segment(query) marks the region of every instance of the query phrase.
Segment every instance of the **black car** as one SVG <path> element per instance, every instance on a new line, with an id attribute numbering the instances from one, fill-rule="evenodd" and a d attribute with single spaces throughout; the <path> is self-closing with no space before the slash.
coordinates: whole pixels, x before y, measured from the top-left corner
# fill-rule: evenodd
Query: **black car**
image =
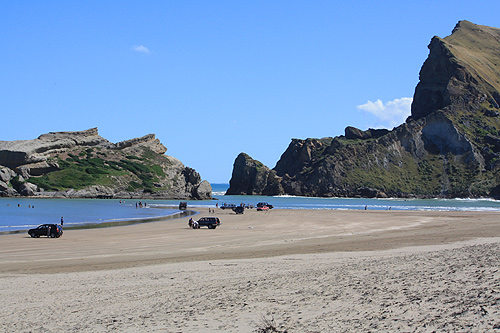
<path id="1" fill-rule="evenodd" d="M 234 204 L 230 204 L 224 203 L 219 207 L 224 210 L 225 209 L 232 209 L 236 208 L 236 205 Z"/>
<path id="2" fill-rule="evenodd" d="M 197 224 L 198 228 L 202 226 L 206 226 L 210 229 L 214 229 L 221 224 L 219 218 L 217 217 L 201 217 L 197 222 Z"/>
<path id="3" fill-rule="evenodd" d="M 243 214 L 244 212 L 245 207 L 243 206 L 236 206 L 238 207 L 234 207 L 233 210 L 236 214 Z"/>
<path id="4" fill-rule="evenodd" d="M 58 238 L 62 236 L 63 234 L 63 230 L 61 226 L 56 224 L 44 224 L 37 227 L 38 228 L 30 229 L 28 232 L 29 235 L 34 238 L 37 238 L 41 236 L 45 236 L 53 238 Z"/>
<path id="5" fill-rule="evenodd" d="M 266 206 L 270 209 L 273 209 L 273 205 L 270 204 L 266 202 L 260 202 L 257 204 L 257 208 L 260 208 Z"/>

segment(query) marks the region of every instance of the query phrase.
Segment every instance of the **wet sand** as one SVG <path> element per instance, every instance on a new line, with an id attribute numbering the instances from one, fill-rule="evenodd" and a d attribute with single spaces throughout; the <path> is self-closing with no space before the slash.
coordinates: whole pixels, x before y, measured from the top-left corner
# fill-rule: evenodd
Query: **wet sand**
<path id="1" fill-rule="evenodd" d="M 415 331 L 491 330 L 500 325 L 500 275 L 498 271 L 500 248 L 500 214 L 488 212 L 341 211 L 315 210 L 272 210 L 268 212 L 247 211 L 241 216 L 229 211 L 216 210 L 223 224 L 216 229 L 190 230 L 187 224 L 188 218 L 103 229 L 67 230 L 61 239 L 31 238 L 26 234 L 0 235 L 0 294 L 3 304 L 0 314 L 0 328 L 5 331 L 82 331 L 150 331 L 163 330 L 171 332 L 206 331 L 250 332 L 270 324 L 290 332 L 392 330 Z M 208 216 L 206 209 L 195 217 Z"/>

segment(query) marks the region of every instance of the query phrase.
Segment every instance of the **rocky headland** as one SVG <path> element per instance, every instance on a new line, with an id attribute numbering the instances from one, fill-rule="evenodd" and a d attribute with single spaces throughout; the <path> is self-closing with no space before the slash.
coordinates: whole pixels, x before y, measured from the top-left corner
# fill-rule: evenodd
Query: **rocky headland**
<path id="1" fill-rule="evenodd" d="M 165 155 L 167 148 L 152 134 L 116 143 L 112 143 L 99 135 L 97 127 L 85 131 L 67 132 L 52 132 L 40 135 L 36 140 L 0 141 L 0 196 L 19 196 L 82 198 L 140 198 L 163 199 L 211 199 L 211 185 L 206 181 L 193 169 L 185 166 L 178 160 L 173 157 Z"/>
<path id="2" fill-rule="evenodd" d="M 453 30 L 452 34 L 445 38 L 433 37 L 429 45 L 430 53 L 420 72 L 419 82 L 415 90 L 410 116 L 405 123 L 391 130 L 370 129 L 365 131 L 352 127 L 346 127 L 345 135 L 319 139 L 293 139 L 273 170 L 242 152 L 235 160 L 232 176 L 227 194 L 297 195 L 302 196 L 335 197 L 440 197 L 448 198 L 463 197 L 500 197 L 500 29 L 478 25 L 465 21 L 460 21 Z"/>

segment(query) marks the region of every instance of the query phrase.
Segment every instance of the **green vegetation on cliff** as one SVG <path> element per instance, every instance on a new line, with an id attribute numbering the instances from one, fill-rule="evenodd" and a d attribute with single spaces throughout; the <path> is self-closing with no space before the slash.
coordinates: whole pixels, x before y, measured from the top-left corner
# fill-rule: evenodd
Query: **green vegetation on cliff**
<path id="1" fill-rule="evenodd" d="M 121 151 L 115 150 L 106 150 L 105 152 L 99 148 L 87 148 L 62 155 L 57 157 L 56 161 L 59 166 L 59 170 L 51 172 L 39 177 L 34 177 L 30 178 L 30 182 L 35 184 L 44 189 L 50 191 L 61 191 L 69 189 L 79 190 L 89 186 L 98 185 L 109 186 L 114 184 L 119 180 L 128 184 L 125 189 L 128 191 L 144 190 L 146 192 L 152 192 L 166 189 L 163 187 L 155 187 L 154 183 L 160 181 L 160 178 L 165 176 L 161 163 L 166 164 L 167 160 L 163 156 L 159 156 L 147 148 L 143 148 L 143 152 L 141 156 L 127 155 Z"/>

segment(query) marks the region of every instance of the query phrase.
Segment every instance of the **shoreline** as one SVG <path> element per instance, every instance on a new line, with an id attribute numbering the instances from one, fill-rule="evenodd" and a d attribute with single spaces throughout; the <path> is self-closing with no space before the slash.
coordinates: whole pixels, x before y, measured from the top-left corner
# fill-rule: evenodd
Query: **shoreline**
<path id="1" fill-rule="evenodd" d="M 148 223 L 158 221 L 164 221 L 174 219 L 183 218 L 195 215 L 199 212 L 192 210 L 181 210 L 183 211 L 176 212 L 169 215 L 160 216 L 156 217 L 145 218 L 127 219 L 115 221 L 105 222 L 93 222 L 83 223 L 75 225 L 64 226 L 62 230 L 72 230 L 89 229 L 104 228 L 124 226 L 137 224 Z M 0 231 L 0 236 L 5 235 L 14 234 L 27 233 L 29 229 L 17 229 L 10 231 Z M 172 207 L 172 209 L 176 209 L 176 207 Z M 152 209 L 158 209 L 157 207 Z"/>
<path id="2" fill-rule="evenodd" d="M 278 209 L 302 210 L 327 210 L 338 211 L 363 210 L 365 206 L 370 210 L 426 211 L 447 211 L 451 212 L 458 211 L 466 212 L 471 211 L 500 212 L 500 205 L 494 200 L 486 198 L 472 199 L 436 199 L 432 200 L 404 199 L 391 198 L 383 199 L 337 198 L 313 198 L 284 196 L 286 197 L 274 197 L 273 202 Z M 102 215 L 86 218 L 84 214 L 78 218 L 67 222 L 65 228 L 70 229 L 114 226 L 145 222 L 149 222 L 147 217 L 130 215 L 120 215 L 118 220 L 113 218 L 100 218 Z M 45 223 L 53 223 L 58 220 L 58 216 L 69 216 L 73 215 L 73 210 L 68 212 L 58 212 L 53 216 L 41 220 L 33 217 L 25 222 L 15 222 L 22 226 L 8 225 L 5 221 L 18 220 L 16 216 L 4 219 L 6 225 L 0 228 L 0 235 L 21 233 Z M 240 196 L 225 198 L 228 203 L 236 204 L 248 201 L 263 201 L 263 197 L 255 196 L 250 197 Z M 213 200 L 208 201 L 194 201 L 190 207 L 194 210 L 207 208 L 215 205 Z M 18 205 L 22 200 L 26 205 L 30 203 L 36 204 L 32 198 L 24 197 L 17 200 L 10 198 L 0 198 L 8 201 L 3 202 L 12 205 Z M 108 201 L 118 201 L 113 199 L 108 200 L 90 199 L 52 199 L 56 200 L 67 200 L 71 206 L 73 201 L 85 200 L 94 201 L 98 205 L 108 205 Z M 177 202 L 159 202 L 154 209 L 169 207 L 175 211 L 178 207 Z M 85 209 L 74 206 L 75 211 L 85 211 Z M 101 222 L 105 219 L 109 222 Z M 12 214 L 10 211 L 5 214 Z M 221 203 L 225 201 L 221 199 Z"/>

